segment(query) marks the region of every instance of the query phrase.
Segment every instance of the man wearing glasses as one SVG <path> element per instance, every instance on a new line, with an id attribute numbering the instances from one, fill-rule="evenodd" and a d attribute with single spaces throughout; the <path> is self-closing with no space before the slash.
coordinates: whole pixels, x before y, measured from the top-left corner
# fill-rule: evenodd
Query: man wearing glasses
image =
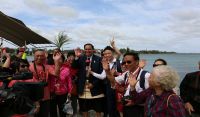
<path id="1" fill-rule="evenodd" d="M 132 105 L 130 91 L 131 91 L 129 83 L 129 79 L 134 78 L 136 78 L 138 81 L 135 87 L 135 88 L 138 93 L 143 91 L 143 90 L 148 88 L 149 86 L 148 79 L 150 75 L 151 74 L 147 72 L 143 72 L 144 70 L 139 67 L 139 57 L 137 53 L 126 53 L 124 56 L 123 60 L 123 64 L 125 67 L 126 70 L 128 70 L 121 75 L 117 77 L 114 77 L 110 69 L 109 68 L 108 63 L 105 61 L 103 61 L 103 68 L 105 69 L 107 77 L 110 81 L 113 88 L 115 88 L 116 83 L 123 84 L 123 83 L 125 84 L 125 88 L 124 97 L 122 101 L 124 105 L 123 114 L 124 117 L 132 117 L 134 113 L 134 117 L 143 117 L 144 115 L 144 106 L 140 105 Z M 140 80 L 142 76 L 144 76 L 144 81 L 142 85 L 140 81 Z"/>

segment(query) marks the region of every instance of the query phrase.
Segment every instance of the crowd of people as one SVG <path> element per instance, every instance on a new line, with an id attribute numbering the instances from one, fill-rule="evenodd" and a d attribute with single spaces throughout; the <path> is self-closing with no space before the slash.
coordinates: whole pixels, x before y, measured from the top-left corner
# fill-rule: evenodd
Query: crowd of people
<path id="1" fill-rule="evenodd" d="M 35 50 L 34 55 L 34 60 L 30 62 L 22 56 L 23 56 L 24 51 L 18 51 L 14 57 L 11 57 L 9 53 L 3 52 L 2 53 L 6 58 L 2 66 L 3 67 L 11 69 L 15 75 L 26 71 L 33 73 L 33 78 L 25 80 L 14 80 L 10 81 L 8 87 L 12 87 L 19 82 L 44 82 L 48 84 L 44 87 L 43 98 L 34 102 L 34 107 L 31 113 L 13 115 L 13 117 L 66 117 L 67 114 L 63 111 L 66 100 L 72 100 L 71 105 L 73 109 L 73 114 L 72 116 L 77 117 L 80 111 L 82 117 L 88 117 L 90 110 L 94 110 L 95 114 L 92 116 L 99 117 L 188 117 L 200 117 L 200 72 L 199 70 L 193 73 L 188 73 L 180 84 L 180 97 L 177 88 L 179 84 L 179 76 L 176 71 L 176 70 L 169 66 L 165 60 L 160 58 L 155 60 L 152 71 L 150 72 L 145 70 L 146 60 L 140 60 L 138 53 L 130 52 L 124 53 L 121 61 L 120 59 L 122 55 L 116 47 L 113 39 L 110 44 L 112 46 L 106 46 L 102 51 L 101 55 L 95 54 L 95 49 L 92 43 L 85 44 L 83 50 L 76 48 L 73 53 L 68 53 L 66 57 L 59 49 L 55 49 L 53 53 L 48 53 L 44 50 L 40 49 Z M 200 61 L 198 64 L 200 70 Z"/>

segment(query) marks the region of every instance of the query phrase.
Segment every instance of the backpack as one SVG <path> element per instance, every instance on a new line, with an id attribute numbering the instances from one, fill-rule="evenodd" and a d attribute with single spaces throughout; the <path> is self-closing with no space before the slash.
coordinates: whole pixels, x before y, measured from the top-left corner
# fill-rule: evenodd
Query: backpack
<path id="1" fill-rule="evenodd" d="M 139 79 L 140 86 L 144 91 L 145 89 L 145 74 L 149 71 L 145 71 L 143 70 L 140 76 L 140 81 Z"/>

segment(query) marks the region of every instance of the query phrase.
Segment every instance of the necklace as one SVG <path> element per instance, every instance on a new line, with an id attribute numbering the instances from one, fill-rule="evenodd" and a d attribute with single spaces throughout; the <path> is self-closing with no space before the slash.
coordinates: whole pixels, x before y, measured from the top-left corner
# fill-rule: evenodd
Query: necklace
<path id="1" fill-rule="evenodd" d="M 44 76 L 44 78 L 40 78 L 43 76 L 39 76 L 35 62 L 33 62 L 34 66 L 34 70 L 36 74 L 37 79 L 41 81 L 44 80 L 45 80 L 45 75 Z M 45 74 L 45 66 L 42 64 L 43 71 L 44 73 Z M 40 75 L 42 75 L 41 73 Z"/>

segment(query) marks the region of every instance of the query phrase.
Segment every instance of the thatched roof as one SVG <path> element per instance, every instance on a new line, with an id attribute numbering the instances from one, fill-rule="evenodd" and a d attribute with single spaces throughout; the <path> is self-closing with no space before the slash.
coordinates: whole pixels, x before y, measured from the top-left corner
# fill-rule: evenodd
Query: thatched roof
<path id="1" fill-rule="evenodd" d="M 49 44 L 53 43 L 51 42 L 45 38 L 34 32 L 30 29 L 21 21 L 17 19 L 10 17 L 6 15 L 0 11 L 0 37 L 4 37 L 3 38 L 10 41 L 19 46 L 23 46 L 25 43 L 26 40 L 26 44 Z"/>

